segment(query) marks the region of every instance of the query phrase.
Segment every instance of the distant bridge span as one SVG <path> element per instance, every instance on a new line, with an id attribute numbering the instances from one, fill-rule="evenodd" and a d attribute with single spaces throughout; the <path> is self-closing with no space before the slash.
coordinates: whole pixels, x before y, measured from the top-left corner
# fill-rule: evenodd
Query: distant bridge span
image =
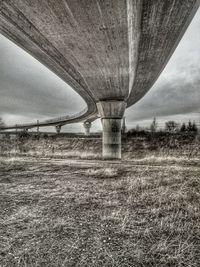
<path id="1" fill-rule="evenodd" d="M 200 0 L 105 0 L 10 0 L 0 0 L 0 32 L 25 50 L 54 72 L 82 96 L 87 104 L 87 110 L 82 111 L 79 115 L 67 116 L 42 122 L 38 126 L 46 126 L 83 121 L 96 116 L 101 117 L 103 129 L 103 158 L 121 158 L 121 122 L 125 109 L 138 101 L 146 94 L 160 74 L 172 54 L 199 6 Z M 22 128 L 31 126 L 35 127 L 39 124 L 17 125 Z M 16 126 L 11 126 L 3 129 L 16 128 Z"/>
<path id="2" fill-rule="evenodd" d="M 21 124 L 11 125 L 6 125 L 2 127 L 0 127 L 0 130 L 20 129 L 30 129 L 40 126 L 38 127 L 55 126 L 60 125 L 62 126 L 66 124 L 69 124 L 83 121 L 91 121 L 91 122 L 97 118 L 98 118 L 96 114 L 92 117 L 87 115 L 88 111 L 88 108 L 86 108 L 80 112 L 73 115 L 69 115 L 63 116 L 56 118 L 46 120 L 38 122 Z"/>

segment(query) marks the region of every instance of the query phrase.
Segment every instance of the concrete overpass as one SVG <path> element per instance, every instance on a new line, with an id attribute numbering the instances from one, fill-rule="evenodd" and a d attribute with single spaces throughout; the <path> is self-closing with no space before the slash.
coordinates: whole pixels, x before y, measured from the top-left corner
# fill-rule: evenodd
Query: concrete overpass
<path id="1" fill-rule="evenodd" d="M 62 126 L 66 125 L 67 124 L 75 123 L 79 122 L 83 122 L 83 127 L 85 128 L 86 132 L 86 134 L 89 134 L 87 125 L 88 126 L 90 125 L 89 129 L 91 126 L 92 122 L 98 118 L 98 114 L 96 112 L 93 116 L 89 115 L 91 116 L 87 116 L 88 108 L 86 108 L 80 112 L 73 115 L 68 115 L 42 121 L 39 122 L 37 119 L 37 122 L 21 124 L 9 125 L 0 126 L 0 130 L 8 130 L 17 129 L 28 130 L 34 128 L 50 126 L 55 126 L 56 132 L 59 133 L 60 133 Z M 86 129 L 87 127 L 87 131 Z"/>
<path id="2" fill-rule="evenodd" d="M 125 109 L 138 101 L 146 94 L 160 74 L 172 54 L 199 6 L 200 0 L 69 0 L 0 0 L 0 32 L 25 50 L 54 72 L 82 96 L 87 104 L 87 109 L 74 117 L 63 118 L 42 122 L 41 126 L 64 124 L 81 121 L 87 121 L 90 117 L 101 116 L 103 132 L 103 158 L 121 158 L 121 122 Z"/>

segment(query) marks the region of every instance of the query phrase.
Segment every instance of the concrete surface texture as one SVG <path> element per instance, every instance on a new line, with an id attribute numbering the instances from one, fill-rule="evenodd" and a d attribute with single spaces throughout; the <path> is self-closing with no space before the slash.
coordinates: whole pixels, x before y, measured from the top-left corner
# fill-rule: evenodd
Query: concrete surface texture
<path id="1" fill-rule="evenodd" d="M 103 159 L 121 158 L 121 120 L 123 116 L 126 106 L 127 105 L 125 101 L 108 100 L 106 101 L 98 101 L 97 106 L 102 123 L 103 135 L 103 150 Z"/>
<path id="2" fill-rule="evenodd" d="M 89 107 L 78 116 L 62 118 L 59 122 L 68 123 L 83 121 L 98 115 L 104 109 L 105 102 L 112 101 L 112 105 L 117 102 L 126 103 L 128 107 L 137 102 L 151 87 L 164 67 L 177 45 L 199 6 L 200 0 L 171 0 L 167 1 L 159 0 L 63 0 L 56 1 L 51 0 L 0 0 L 0 32 L 27 51 L 54 72 L 76 90 L 84 99 Z M 58 120 L 51 120 L 51 122 L 46 121 L 42 126 L 58 124 Z M 122 119 L 123 113 L 119 116 L 115 114 L 113 118 Z"/>

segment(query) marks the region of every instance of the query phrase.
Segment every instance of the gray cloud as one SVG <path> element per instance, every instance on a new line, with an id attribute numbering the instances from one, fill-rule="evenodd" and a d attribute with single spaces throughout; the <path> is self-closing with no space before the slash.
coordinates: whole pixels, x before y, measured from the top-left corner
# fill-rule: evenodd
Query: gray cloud
<path id="1" fill-rule="evenodd" d="M 68 85 L 26 52 L 1 35 L 0 36 L 0 94 L 0 116 L 3 116 L 5 120 L 9 118 L 9 123 L 14 123 L 17 119 L 17 122 L 27 122 L 27 120 L 55 117 L 63 115 L 72 114 L 81 111 L 86 105 L 80 96 Z"/>

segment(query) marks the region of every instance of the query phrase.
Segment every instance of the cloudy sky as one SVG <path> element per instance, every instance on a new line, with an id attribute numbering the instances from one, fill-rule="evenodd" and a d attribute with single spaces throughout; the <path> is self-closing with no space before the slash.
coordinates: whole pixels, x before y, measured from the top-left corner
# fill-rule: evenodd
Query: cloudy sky
<path id="1" fill-rule="evenodd" d="M 0 34 L 0 115 L 7 124 L 12 124 L 36 121 L 69 114 L 73 114 L 82 110 L 86 105 L 79 95 L 58 77 L 23 50 Z M 166 67 L 150 91 L 137 103 L 128 109 L 125 114 L 128 128 L 133 127 L 138 124 L 142 126 L 148 126 L 155 115 L 160 126 L 163 126 L 165 121 L 173 119 L 179 122 L 193 120 L 200 124 L 200 23 L 200 11 L 199 9 Z M 65 131 L 82 131 L 82 124 L 74 124 L 69 126 L 65 126 Z M 102 128 L 98 119 L 93 125 L 92 130 L 99 130 Z"/>

